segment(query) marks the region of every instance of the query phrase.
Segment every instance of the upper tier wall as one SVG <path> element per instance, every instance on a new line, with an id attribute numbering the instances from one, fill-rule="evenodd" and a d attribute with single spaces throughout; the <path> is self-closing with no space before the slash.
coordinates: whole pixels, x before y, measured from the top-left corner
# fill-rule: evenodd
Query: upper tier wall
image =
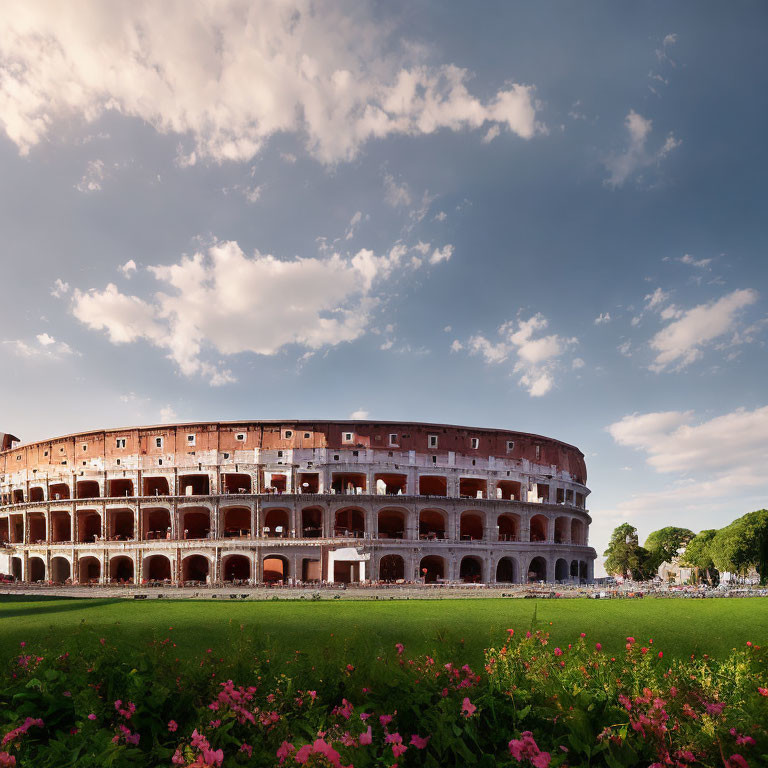
<path id="1" fill-rule="evenodd" d="M 0 452 L 0 473 L 12 473 L 27 469 L 46 469 L 72 467 L 81 460 L 139 455 L 186 455 L 191 447 L 200 452 L 252 449 L 278 450 L 323 448 L 340 449 L 359 447 L 385 451 L 396 450 L 443 455 L 449 452 L 474 458 L 496 457 L 521 460 L 526 459 L 535 464 L 556 466 L 558 471 L 568 472 L 577 483 L 586 484 L 587 474 L 583 454 L 576 447 L 547 437 L 513 431 L 410 422 L 350 421 L 288 421 L 196 422 L 82 432 L 28 444 Z M 159 437 L 163 438 L 161 447 L 156 444 Z"/>

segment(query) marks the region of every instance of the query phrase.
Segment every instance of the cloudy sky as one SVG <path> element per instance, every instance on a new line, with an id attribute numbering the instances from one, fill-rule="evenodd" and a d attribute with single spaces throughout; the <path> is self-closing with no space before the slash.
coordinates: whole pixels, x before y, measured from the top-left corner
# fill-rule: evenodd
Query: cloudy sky
<path id="1" fill-rule="evenodd" d="M 6 1 L 0 19 L 0 219 L 3 298 L 1 310 L 3 429 L 28 440 L 89 428 L 165 421 L 252 418 L 365 418 L 434 421 L 535 431 L 579 445 L 588 459 L 593 544 L 602 552 L 612 527 L 628 519 L 644 535 L 668 523 L 711 528 L 768 503 L 768 274 L 765 177 L 768 10 L 763 2 L 525 3 L 474 4 L 435 2 L 18 2 Z"/>

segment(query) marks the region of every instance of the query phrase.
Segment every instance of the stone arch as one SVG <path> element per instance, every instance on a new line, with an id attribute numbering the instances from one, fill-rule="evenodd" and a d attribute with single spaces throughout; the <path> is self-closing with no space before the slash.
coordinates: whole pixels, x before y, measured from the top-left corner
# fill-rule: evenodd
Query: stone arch
<path id="1" fill-rule="evenodd" d="M 570 571 L 568 563 L 564 558 L 558 558 L 555 564 L 555 581 L 567 581 L 570 575 Z"/>
<path id="2" fill-rule="evenodd" d="M 350 536 L 358 538 L 362 537 L 365 533 L 365 512 L 361 509 L 354 507 L 345 507 L 334 512 L 334 536 L 348 537 Z"/>
<path id="3" fill-rule="evenodd" d="M 515 558 L 508 556 L 501 558 L 497 564 L 496 571 L 496 581 L 499 583 L 519 583 L 520 579 L 519 574 L 519 567 Z"/>
<path id="4" fill-rule="evenodd" d="M 379 562 L 379 581 L 392 582 L 405 579 L 405 562 L 402 556 L 395 554 L 389 554 L 382 557 Z"/>
<path id="5" fill-rule="evenodd" d="M 580 560 L 579 563 L 579 580 L 588 580 L 588 565 L 586 561 Z"/>
<path id="6" fill-rule="evenodd" d="M 262 561 L 262 581 L 266 583 L 287 582 L 289 575 L 289 562 L 287 558 L 281 555 L 266 555 Z"/>
<path id="7" fill-rule="evenodd" d="M 313 506 L 301 509 L 301 534 L 303 538 L 321 538 L 323 534 L 323 509 L 319 507 Z"/>
<path id="8" fill-rule="evenodd" d="M 247 555 L 241 554 L 227 554 L 222 559 L 222 580 L 225 582 L 248 581 L 252 578 L 251 573 L 251 560 Z"/>
<path id="9" fill-rule="evenodd" d="M 555 543 L 570 543 L 571 527 L 570 521 L 568 517 L 560 516 L 555 519 L 554 539 Z"/>
<path id="10" fill-rule="evenodd" d="M 142 538 L 145 540 L 152 540 L 169 539 L 171 532 L 171 514 L 168 508 L 160 507 L 155 508 L 142 508 Z"/>
<path id="11" fill-rule="evenodd" d="M 183 507 L 180 511 L 180 518 L 181 538 L 188 539 L 201 539 L 210 538 L 211 530 L 211 511 L 206 507 Z"/>
<path id="12" fill-rule="evenodd" d="M 11 574 L 16 581 L 21 581 L 23 576 L 23 562 L 21 557 L 15 556 L 11 556 Z"/>
<path id="13" fill-rule="evenodd" d="M 577 518 L 573 518 L 571 522 L 571 543 L 574 545 L 586 545 L 586 537 L 585 533 L 586 529 L 584 522 Z"/>
<path id="14" fill-rule="evenodd" d="M 45 499 L 45 492 L 43 487 L 39 486 L 30 487 L 29 494 L 29 502 L 43 502 Z"/>
<path id="15" fill-rule="evenodd" d="M 482 540 L 484 536 L 484 514 L 476 510 L 470 510 L 461 512 L 460 521 L 460 540 Z"/>
<path id="16" fill-rule="evenodd" d="M 531 517 L 530 522 L 530 542 L 542 542 L 547 541 L 548 521 L 547 516 L 540 514 L 536 514 Z"/>
<path id="17" fill-rule="evenodd" d="M 402 539 L 406 537 L 407 513 L 405 510 L 394 508 L 385 508 L 379 510 L 377 514 L 377 530 L 379 538 Z"/>
<path id="18" fill-rule="evenodd" d="M 109 577 L 111 582 L 128 583 L 133 583 L 135 576 L 135 565 L 133 559 L 126 555 L 115 555 L 109 559 Z"/>
<path id="19" fill-rule="evenodd" d="M 33 544 L 38 543 L 45 543 L 47 538 L 47 529 L 45 517 L 43 513 L 28 513 L 28 529 L 29 543 Z"/>
<path id="20" fill-rule="evenodd" d="M 70 486 L 66 483 L 58 482 L 49 484 L 49 500 L 59 500 L 70 499 Z"/>
<path id="21" fill-rule="evenodd" d="M 208 556 L 197 553 L 192 553 L 185 556 L 182 561 L 182 580 L 185 582 L 200 582 L 205 583 L 209 582 L 210 570 L 210 560 Z"/>
<path id="22" fill-rule="evenodd" d="M 465 555 L 461 560 L 459 570 L 459 577 L 462 582 L 467 583 L 480 583 L 483 579 L 483 562 L 481 557 L 474 555 Z"/>
<path id="23" fill-rule="evenodd" d="M 78 542 L 83 543 L 92 543 L 101 537 L 101 527 L 102 529 L 101 515 L 97 510 L 89 509 L 77 511 L 78 529 Z"/>
<path id="24" fill-rule="evenodd" d="M 166 554 L 150 554 L 144 557 L 142 570 L 144 581 L 171 581 L 173 577 L 173 571 L 171 559 Z"/>
<path id="25" fill-rule="evenodd" d="M 78 499 L 97 498 L 101 496 L 100 486 L 98 480 L 79 480 L 76 484 L 76 493 Z"/>
<path id="26" fill-rule="evenodd" d="M 520 515 L 513 513 L 504 513 L 499 515 L 497 520 L 498 526 L 498 541 L 520 541 Z"/>
<path id="27" fill-rule="evenodd" d="M 72 516 L 70 512 L 65 510 L 52 510 L 50 514 L 51 540 L 54 543 L 67 543 L 72 541 Z"/>
<path id="28" fill-rule="evenodd" d="M 42 557 L 36 556 L 30 556 L 28 562 L 28 568 L 29 572 L 26 581 L 31 582 L 36 582 L 45 581 L 47 576 L 46 571 L 46 562 Z"/>
<path id="29" fill-rule="evenodd" d="M 420 570 L 419 575 L 423 578 L 425 583 L 434 583 L 445 579 L 445 560 L 442 556 L 436 555 L 427 555 L 422 558 L 420 564 Z"/>
<path id="30" fill-rule="evenodd" d="M 527 582 L 532 582 L 547 581 L 547 564 L 546 559 L 540 556 L 536 556 L 530 562 L 527 571 Z"/>
<path id="31" fill-rule="evenodd" d="M 290 522 L 290 514 L 289 510 L 282 508 L 269 508 L 264 511 L 264 521 L 263 532 L 264 536 L 271 538 L 276 537 L 281 538 L 289 536 Z"/>
<path id="32" fill-rule="evenodd" d="M 440 509 L 422 509 L 419 514 L 419 539 L 446 539 L 447 517 L 447 513 Z"/>
<path id="33" fill-rule="evenodd" d="M 572 560 L 569 571 L 571 578 L 578 579 L 579 575 L 579 565 L 578 560 Z"/>
<path id="34" fill-rule="evenodd" d="M 107 510 L 107 536 L 109 540 L 131 540 L 135 538 L 135 519 L 134 510 L 127 508 L 111 508 Z"/>
<path id="35" fill-rule="evenodd" d="M 80 584 L 85 584 L 98 583 L 101 577 L 101 563 L 98 557 L 90 555 L 80 556 L 78 563 L 78 580 Z"/>
<path id="36" fill-rule="evenodd" d="M 221 510 L 222 530 L 224 537 L 232 538 L 249 537 L 251 534 L 251 509 L 247 507 L 237 506 L 228 506 Z"/>
<path id="37" fill-rule="evenodd" d="M 71 563 L 68 557 L 61 555 L 57 555 L 51 558 L 50 569 L 50 579 L 53 583 L 62 584 L 69 580 L 71 581 L 72 575 Z"/>

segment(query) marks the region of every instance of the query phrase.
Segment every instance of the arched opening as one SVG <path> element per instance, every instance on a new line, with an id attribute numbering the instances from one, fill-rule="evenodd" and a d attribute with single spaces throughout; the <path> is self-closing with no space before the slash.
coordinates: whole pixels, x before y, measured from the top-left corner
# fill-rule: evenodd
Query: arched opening
<path id="1" fill-rule="evenodd" d="M 460 478 L 459 485 L 459 495 L 463 498 L 486 498 L 487 494 L 487 481 L 483 478 Z"/>
<path id="2" fill-rule="evenodd" d="M 320 559 L 312 558 L 303 558 L 302 563 L 302 582 L 317 582 L 321 580 L 321 563 Z"/>
<path id="3" fill-rule="evenodd" d="M 444 513 L 438 510 L 428 510 L 420 511 L 419 520 L 419 538 L 427 540 L 442 539 L 446 539 L 446 517 Z"/>
<path id="4" fill-rule="evenodd" d="M 316 507 L 305 508 L 301 510 L 302 532 L 302 537 L 307 538 L 318 538 L 322 536 L 322 518 L 323 514 L 321 509 Z"/>
<path id="5" fill-rule="evenodd" d="M 11 504 L 20 504 L 24 503 L 24 491 L 21 489 L 13 489 L 11 496 Z"/>
<path id="6" fill-rule="evenodd" d="M 179 487 L 179 495 L 190 496 L 209 495 L 210 491 L 210 482 L 208 474 L 192 474 L 188 475 L 180 475 L 178 479 Z"/>
<path id="7" fill-rule="evenodd" d="M 557 559 L 555 566 L 555 581 L 565 581 L 569 579 L 569 567 L 567 561 L 563 559 Z"/>
<path id="8" fill-rule="evenodd" d="M 251 577 L 251 561 L 246 555 L 229 555 L 224 558 L 222 566 L 223 576 L 223 580 L 226 582 L 240 583 L 247 582 Z"/>
<path id="9" fill-rule="evenodd" d="M 183 534 L 182 538 L 187 539 L 203 539 L 208 538 L 211 530 L 210 513 L 208 509 L 202 508 L 191 508 L 182 510 L 181 519 L 181 527 Z"/>
<path id="10" fill-rule="evenodd" d="M 59 511 L 52 511 L 50 516 L 51 518 L 51 538 L 53 543 L 63 543 L 72 541 L 72 535 L 71 516 L 69 512 Z"/>
<path id="11" fill-rule="evenodd" d="M 362 473 L 333 473 L 332 478 L 332 489 L 337 494 L 362 494 L 366 493 L 366 475 Z"/>
<path id="12" fill-rule="evenodd" d="M 405 576 L 405 564 L 404 559 L 399 555 L 392 554 L 383 556 L 379 562 L 379 580 L 385 582 L 395 582 L 404 580 Z"/>
<path id="13" fill-rule="evenodd" d="M 23 543 L 24 537 L 24 520 L 22 515 L 18 514 L 9 516 L 9 525 L 10 543 Z"/>
<path id="14" fill-rule="evenodd" d="M 549 503 L 549 492 L 550 490 L 549 485 L 538 483 L 536 486 L 536 492 L 539 503 Z"/>
<path id="15" fill-rule="evenodd" d="M 407 475 L 403 474 L 383 473 L 375 474 L 374 479 L 375 487 L 377 495 L 405 495 L 407 491 Z"/>
<path id="16" fill-rule="evenodd" d="M 574 518 L 571 522 L 571 543 L 574 545 L 586 545 L 585 534 L 585 528 L 584 524 L 581 520 Z"/>
<path id="17" fill-rule="evenodd" d="M 100 487 L 98 481 L 90 480 L 85 480 L 76 482 L 76 491 L 78 499 L 97 498 L 100 496 Z"/>
<path id="18" fill-rule="evenodd" d="M 498 541 L 520 541 L 520 519 L 518 515 L 505 513 L 498 516 Z"/>
<path id="19" fill-rule="evenodd" d="M 44 502 L 44 489 L 38 486 L 36 487 L 31 487 L 29 493 L 29 498 L 30 502 Z"/>
<path id="20" fill-rule="evenodd" d="M 444 580 L 445 576 L 445 563 L 443 557 L 436 555 L 429 555 L 422 558 L 420 564 L 420 575 L 424 580 L 425 583 L 433 583 Z"/>
<path id="21" fill-rule="evenodd" d="M 93 584 L 98 583 L 101 575 L 101 566 L 98 558 L 91 556 L 81 557 L 78 564 L 78 579 L 80 584 Z"/>
<path id="22" fill-rule="evenodd" d="M 430 496 L 434 496 L 447 497 L 447 478 L 443 476 L 421 476 L 419 479 L 419 495 Z"/>
<path id="23" fill-rule="evenodd" d="M 462 512 L 460 519 L 460 536 L 461 540 L 479 540 L 483 538 L 483 518 L 481 513 L 473 512 Z"/>
<path id="24" fill-rule="evenodd" d="M 70 580 L 71 580 L 71 567 L 68 559 L 61 556 L 56 556 L 51 558 L 51 562 L 50 566 L 51 570 L 51 581 L 56 584 L 62 584 Z"/>
<path id="25" fill-rule="evenodd" d="M 222 489 L 225 494 L 251 494 L 251 475 L 243 473 L 223 473 L 221 477 L 222 481 Z"/>
<path id="26" fill-rule="evenodd" d="M 46 543 L 46 524 L 44 515 L 41 513 L 32 513 L 28 515 L 29 533 L 29 544 Z"/>
<path id="27" fill-rule="evenodd" d="M 334 535 L 337 537 L 353 537 L 358 538 L 363 537 L 365 530 L 365 518 L 364 514 L 361 510 L 352 508 L 344 508 L 335 513 Z"/>
<path id="28" fill-rule="evenodd" d="M 223 510 L 223 536 L 229 538 L 248 538 L 251 534 L 251 509 L 242 507 L 231 507 Z"/>
<path id="29" fill-rule="evenodd" d="M 530 583 L 542 581 L 547 581 L 547 567 L 546 560 L 542 557 L 534 557 L 530 563 L 528 569 L 528 582 Z"/>
<path id="30" fill-rule="evenodd" d="M 118 583 L 133 583 L 134 575 L 134 564 L 132 558 L 125 556 L 114 556 L 109 562 L 109 570 L 111 582 Z"/>
<path id="31" fill-rule="evenodd" d="M 520 482 L 503 480 L 497 483 L 497 498 L 505 500 L 515 500 L 519 501 L 522 499 Z"/>
<path id="32" fill-rule="evenodd" d="M 70 498 L 70 492 L 69 485 L 65 483 L 53 483 L 49 485 L 49 498 L 52 500 L 62 500 Z"/>
<path id="33" fill-rule="evenodd" d="M 303 494 L 317 494 L 319 491 L 319 473 L 314 472 L 298 473 L 298 484 L 299 492 Z"/>
<path id="34" fill-rule="evenodd" d="M 568 518 L 564 517 L 559 517 L 555 519 L 554 543 L 569 543 L 570 537 L 570 526 Z"/>
<path id="35" fill-rule="evenodd" d="M 579 561 L 579 576 L 580 580 L 588 580 L 588 566 L 586 561 Z"/>
<path id="36" fill-rule="evenodd" d="M 142 479 L 143 491 L 143 496 L 169 496 L 170 494 L 169 482 L 167 477 L 161 476 L 159 477 L 145 477 Z"/>
<path id="37" fill-rule="evenodd" d="M 482 580 L 482 561 L 478 558 L 474 556 L 466 556 L 461 559 L 459 574 L 460 580 L 465 583 L 480 583 Z"/>
<path id="38" fill-rule="evenodd" d="M 287 582 L 289 572 L 287 559 L 281 556 L 271 555 L 263 559 L 263 582 L 268 583 Z"/>
<path id="39" fill-rule="evenodd" d="M 127 540 L 131 540 L 135 538 L 134 513 L 131 509 L 116 509 L 114 510 L 108 510 L 108 536 L 109 540 L 123 541 Z"/>
<path id="40" fill-rule="evenodd" d="M 378 534 L 379 538 L 399 539 L 403 539 L 405 535 L 405 513 L 400 510 L 381 510 L 378 514 Z"/>
<path id="41" fill-rule="evenodd" d="M 577 560 L 573 560 L 570 565 L 569 573 L 571 578 L 578 579 L 579 575 L 579 569 Z"/>
<path id="42" fill-rule="evenodd" d="M 22 581 L 22 559 L 16 555 L 11 558 L 11 574 L 16 581 Z"/>
<path id="43" fill-rule="evenodd" d="M 206 583 L 209 575 L 210 563 L 207 557 L 199 554 L 186 556 L 182 562 L 182 578 L 184 582 Z"/>
<path id="44" fill-rule="evenodd" d="M 265 514 L 264 520 L 263 535 L 270 538 L 278 537 L 279 538 L 287 537 L 289 534 L 289 514 L 288 510 L 282 509 L 268 509 Z"/>
<path id="45" fill-rule="evenodd" d="M 78 527 L 78 542 L 85 543 L 95 542 L 101 535 L 101 517 L 99 513 L 93 510 L 84 510 L 77 513 Z"/>
<path id="46" fill-rule="evenodd" d="M 361 565 L 360 561 L 355 561 L 335 560 L 333 563 L 333 576 L 332 580 L 337 583 L 345 583 L 343 584 L 357 583 L 361 581 Z"/>
<path id="47" fill-rule="evenodd" d="M 534 515 L 530 521 L 530 542 L 543 542 L 547 540 L 547 526 L 548 522 L 546 517 L 542 515 Z"/>
<path id="48" fill-rule="evenodd" d="M 163 540 L 171 538 L 171 520 L 170 511 L 165 508 L 144 508 L 142 511 L 142 535 L 145 540 Z"/>
<path id="49" fill-rule="evenodd" d="M 10 541 L 10 527 L 9 520 L 6 516 L 5 518 L 0 518 L 0 542 L 7 543 Z"/>
<path id="50" fill-rule="evenodd" d="M 503 557 L 498 561 L 496 572 L 496 581 L 500 583 L 516 583 L 519 581 L 519 577 L 517 569 L 517 564 L 514 558 L 508 557 Z"/>
<path id="51" fill-rule="evenodd" d="M 171 561 L 166 555 L 150 555 L 144 559 L 143 568 L 143 576 L 145 581 L 154 582 L 162 582 L 171 581 L 172 575 Z"/>
<path id="52" fill-rule="evenodd" d="M 134 495 L 133 484 L 133 480 L 126 478 L 120 478 L 116 479 L 112 479 L 108 481 L 108 487 L 107 496 L 112 498 L 123 497 L 131 497 Z"/>
<path id="53" fill-rule="evenodd" d="M 46 575 L 46 565 L 44 559 L 37 557 L 30 557 L 28 563 L 29 575 L 27 581 L 34 583 L 45 581 Z"/>

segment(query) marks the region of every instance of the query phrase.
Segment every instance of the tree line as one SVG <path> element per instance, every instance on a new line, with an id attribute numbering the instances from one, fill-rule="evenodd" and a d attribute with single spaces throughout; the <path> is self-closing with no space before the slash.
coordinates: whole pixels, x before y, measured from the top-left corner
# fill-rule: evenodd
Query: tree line
<path id="1" fill-rule="evenodd" d="M 650 533 L 643 546 L 639 544 L 636 528 L 627 522 L 614 529 L 609 545 L 604 554 L 606 572 L 611 575 L 640 580 L 653 578 L 662 562 L 671 562 L 682 549 L 679 565 L 695 568 L 699 579 L 711 584 L 717 584 L 721 571 L 745 575 L 754 567 L 764 585 L 768 580 L 768 510 L 762 509 L 744 515 L 721 529 L 706 529 L 697 534 L 686 528 L 668 526 Z"/>

